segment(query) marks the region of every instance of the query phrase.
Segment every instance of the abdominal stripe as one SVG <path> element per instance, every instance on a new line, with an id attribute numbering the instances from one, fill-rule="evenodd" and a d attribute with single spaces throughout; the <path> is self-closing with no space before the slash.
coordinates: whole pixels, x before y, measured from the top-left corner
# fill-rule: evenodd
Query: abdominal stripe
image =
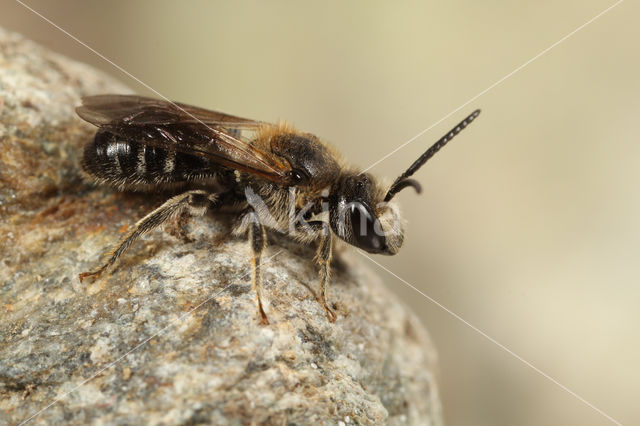
<path id="1" fill-rule="evenodd" d="M 119 185 L 156 184 L 161 183 L 180 182 L 201 179 L 215 175 L 221 169 L 206 158 L 142 143 L 132 140 L 124 139 L 114 134 L 104 131 L 98 131 L 93 141 L 87 144 L 84 151 L 83 166 L 88 173 L 102 180 Z"/>

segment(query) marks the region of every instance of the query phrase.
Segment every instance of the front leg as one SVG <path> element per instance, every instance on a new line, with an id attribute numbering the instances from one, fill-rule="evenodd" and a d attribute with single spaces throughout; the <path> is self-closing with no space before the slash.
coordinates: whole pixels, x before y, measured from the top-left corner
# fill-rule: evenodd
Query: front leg
<path id="1" fill-rule="evenodd" d="M 321 222 L 321 225 L 317 225 L 322 227 L 320 243 L 317 250 L 316 260 L 320 267 L 321 283 L 321 294 L 319 302 L 321 303 L 325 311 L 330 322 L 334 322 L 337 318 L 335 313 L 330 307 L 328 303 L 328 291 L 331 269 L 330 265 L 332 256 L 332 236 L 328 223 Z"/>

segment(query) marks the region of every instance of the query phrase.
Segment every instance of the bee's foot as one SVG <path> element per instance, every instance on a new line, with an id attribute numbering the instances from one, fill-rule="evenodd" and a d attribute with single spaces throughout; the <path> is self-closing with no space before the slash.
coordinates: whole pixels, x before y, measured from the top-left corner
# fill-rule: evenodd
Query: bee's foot
<path id="1" fill-rule="evenodd" d="M 265 311 L 261 311 L 260 314 L 261 319 L 260 320 L 260 324 L 263 325 L 269 325 L 270 323 L 268 319 L 268 318 L 264 312 Z"/>
<path id="2" fill-rule="evenodd" d="M 93 277 L 91 279 L 92 281 L 96 279 L 101 275 L 104 270 L 104 268 L 102 268 L 95 271 L 85 272 L 79 274 L 78 276 L 81 283 L 83 282 L 85 278 L 89 277 Z"/>
<path id="3" fill-rule="evenodd" d="M 258 299 L 258 312 L 260 316 L 260 324 L 262 325 L 266 325 L 270 324 L 270 323 L 267 316 L 265 312 L 262 304 L 259 298 Z"/>
<path id="4" fill-rule="evenodd" d="M 335 313 L 328 305 L 324 304 L 323 305 L 329 322 L 335 322 L 337 318 L 337 316 Z"/>

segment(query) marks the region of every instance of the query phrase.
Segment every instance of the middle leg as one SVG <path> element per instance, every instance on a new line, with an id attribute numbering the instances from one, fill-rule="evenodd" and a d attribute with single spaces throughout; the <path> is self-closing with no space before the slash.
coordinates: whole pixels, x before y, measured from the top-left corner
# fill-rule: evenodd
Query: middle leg
<path id="1" fill-rule="evenodd" d="M 269 324 L 268 319 L 263 307 L 262 300 L 263 296 L 262 291 L 262 281 L 261 260 L 262 254 L 266 245 L 266 233 L 264 227 L 260 222 L 257 214 L 252 209 L 247 213 L 247 217 L 249 224 L 248 233 L 249 241 L 252 251 L 252 287 L 256 292 L 258 308 L 262 324 Z"/>

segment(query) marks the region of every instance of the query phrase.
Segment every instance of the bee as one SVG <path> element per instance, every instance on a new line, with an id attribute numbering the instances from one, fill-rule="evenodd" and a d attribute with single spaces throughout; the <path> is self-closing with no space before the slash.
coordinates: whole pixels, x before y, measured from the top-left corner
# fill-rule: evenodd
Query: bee
<path id="1" fill-rule="evenodd" d="M 109 185 L 121 190 L 144 191 L 172 190 L 178 193 L 141 219 L 124 235 L 115 249 L 106 253 L 106 262 L 97 269 L 79 274 L 80 281 L 88 277 L 97 278 L 108 268 L 142 235 L 176 217 L 201 216 L 210 209 L 231 208 L 239 215 L 233 230 L 234 235 L 247 236 L 252 255 L 252 286 L 256 294 L 258 314 L 263 323 L 269 323 L 263 305 L 261 260 L 266 244 L 266 229 L 285 232 L 300 243 L 317 245 L 316 259 L 320 272 L 320 302 L 331 322 L 337 318 L 328 302 L 328 298 L 332 252 L 336 238 L 370 253 L 395 255 L 403 244 L 405 231 L 393 196 L 409 186 L 421 193 L 421 185 L 410 177 L 442 147 L 477 117 L 481 110 L 476 110 L 433 145 L 387 188 L 370 175 L 346 164 L 337 151 L 312 134 L 299 131 L 285 123 L 273 124 L 238 117 L 183 104 L 132 95 L 99 95 L 84 98 L 76 111 L 81 118 L 98 127 L 95 137 L 84 146 L 82 167 L 97 183 Z"/>

